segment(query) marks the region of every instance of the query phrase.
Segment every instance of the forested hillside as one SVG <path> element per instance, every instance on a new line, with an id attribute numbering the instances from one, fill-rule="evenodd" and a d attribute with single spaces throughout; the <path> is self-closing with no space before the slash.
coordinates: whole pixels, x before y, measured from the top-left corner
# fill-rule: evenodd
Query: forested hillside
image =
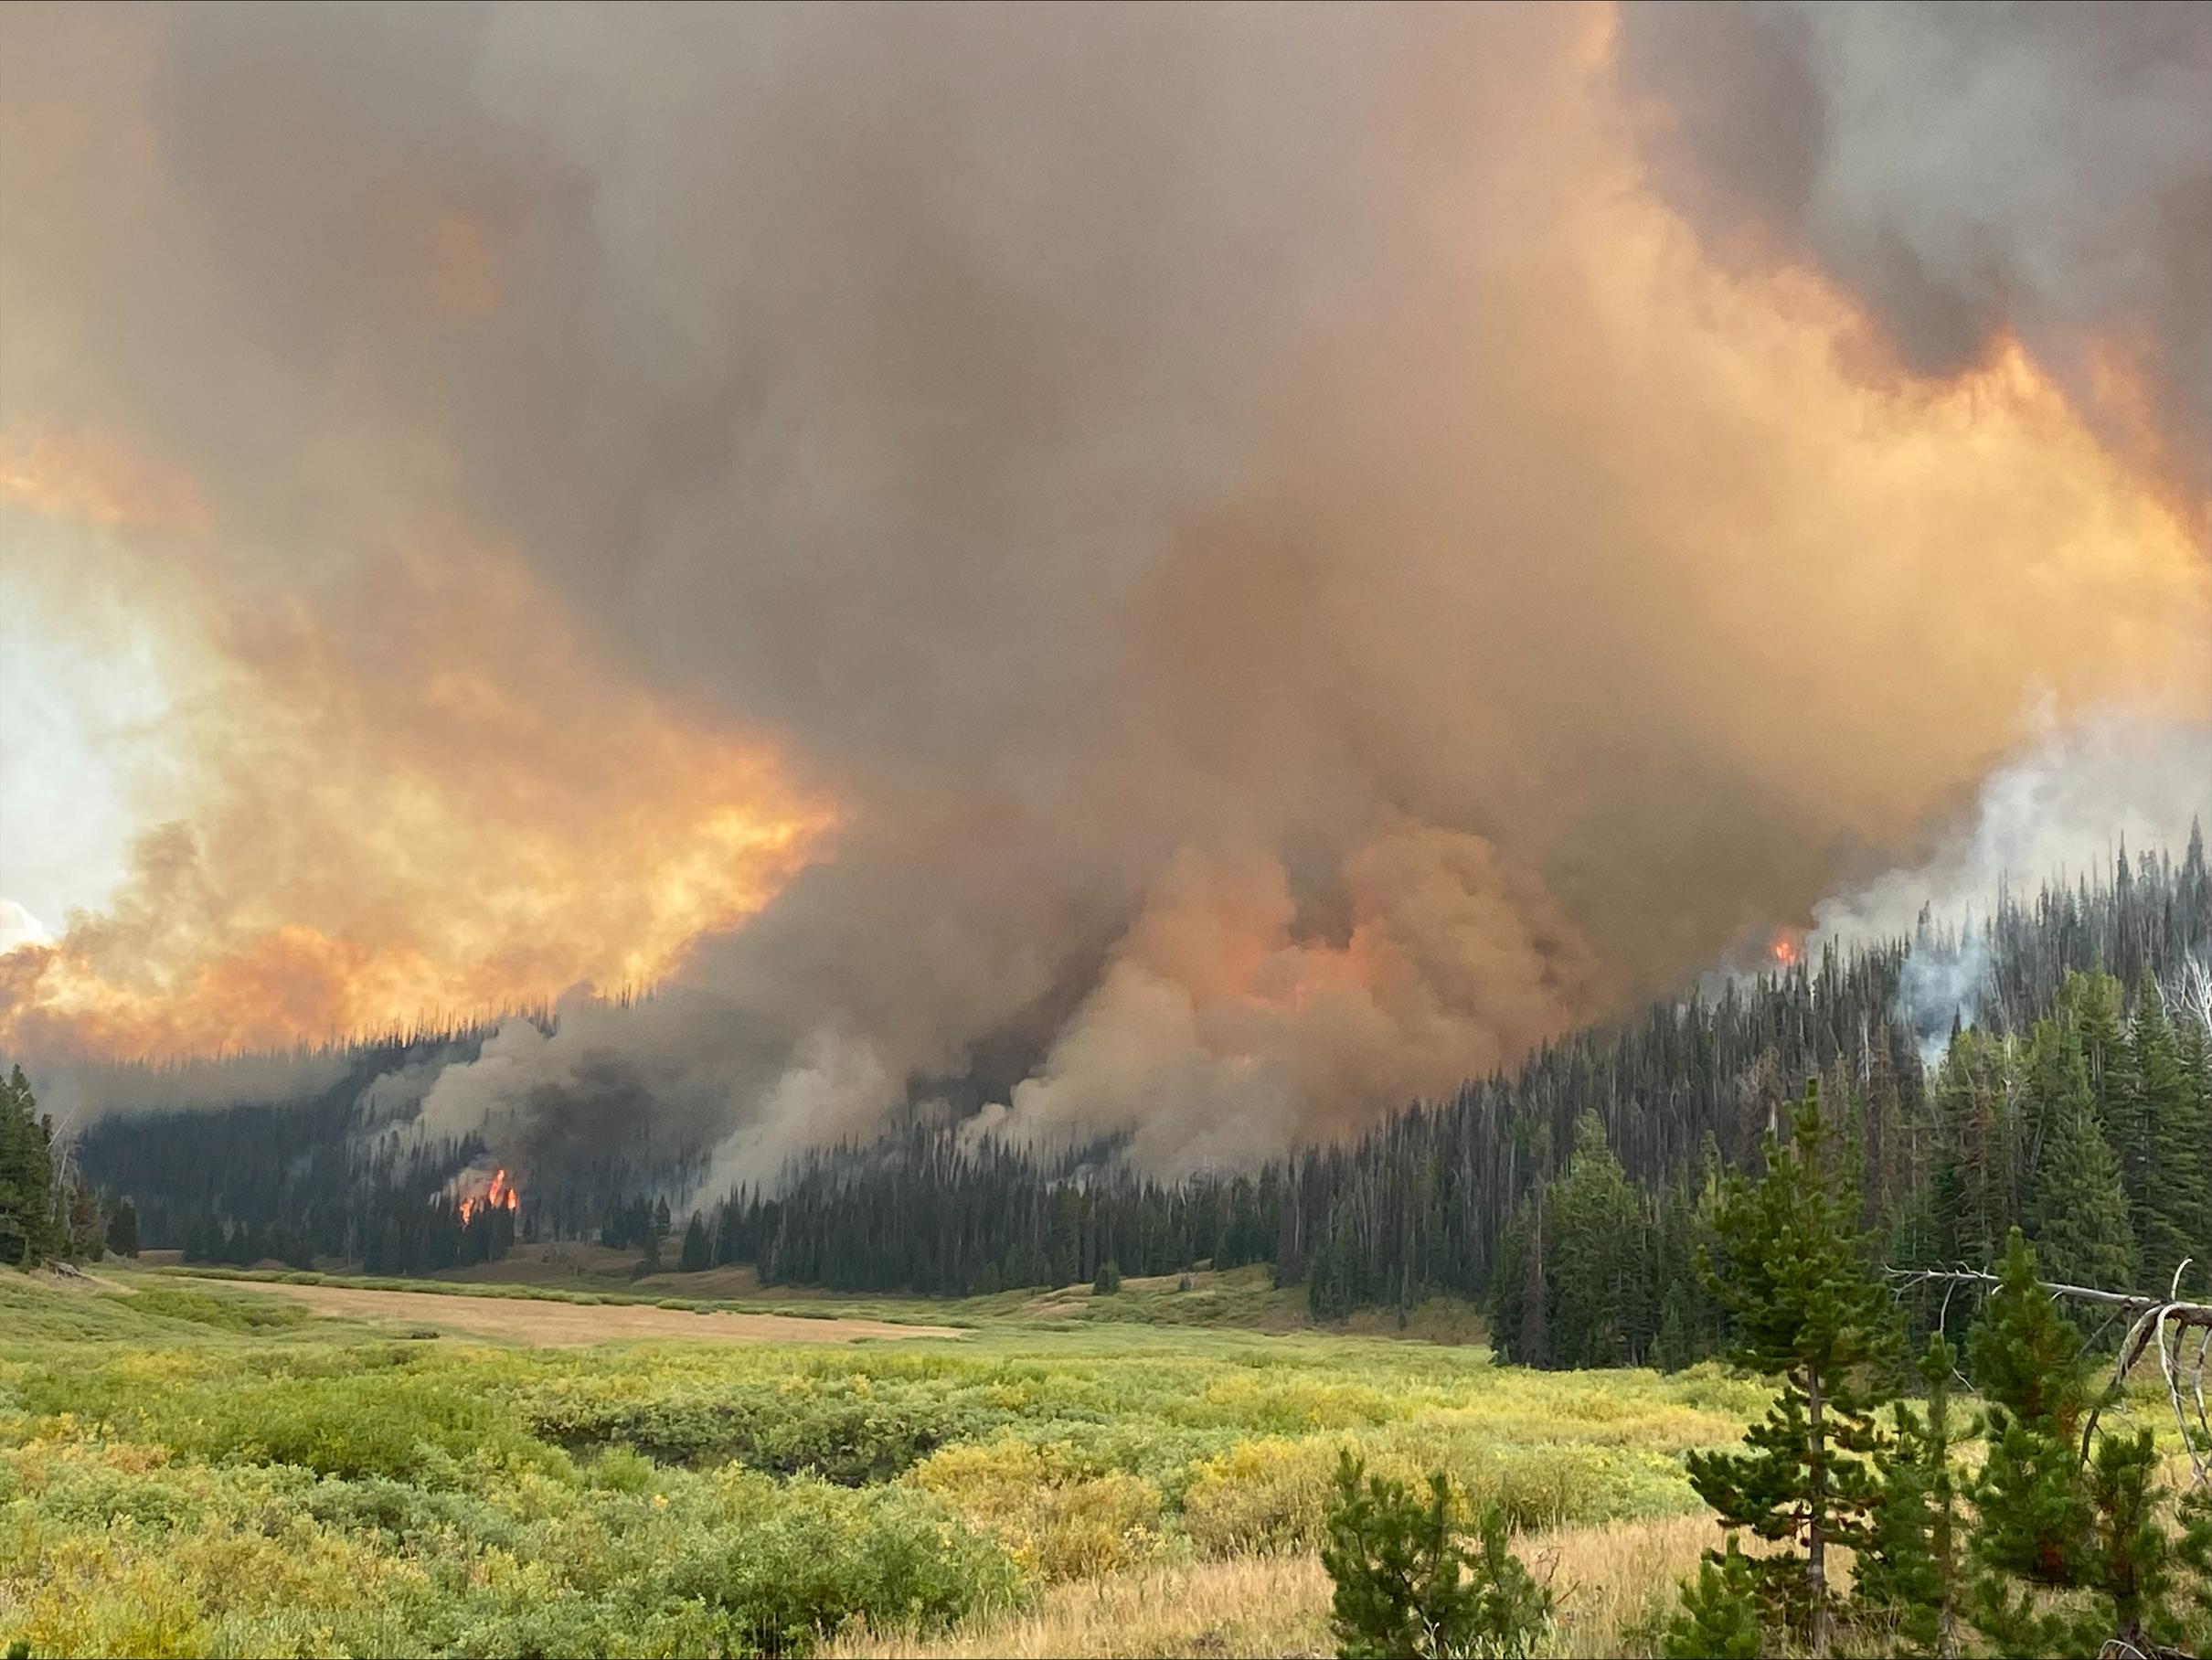
<path id="1" fill-rule="evenodd" d="M 1048 1155 L 939 1126 L 806 1155 L 771 1187 L 732 1193 L 700 1214 L 683 1262 L 757 1262 L 764 1281 L 945 1294 L 1264 1260 L 1324 1317 L 1448 1292 L 1490 1302 L 1505 1350 L 1535 1364 L 1675 1363 L 1714 1350 L 1721 1329 L 1693 1270 L 1723 1169 L 1744 1165 L 1808 1078 L 1821 1078 L 1863 1172 L 1866 1226 L 1884 1233 L 1899 1265 L 1993 1261 L 2017 1222 L 2057 1277 L 2164 1286 L 2184 1256 L 2212 1263 L 2212 1092 L 2207 1036 L 2212 897 L 2201 833 L 2180 857 L 2122 854 L 2110 877 L 2005 897 L 1963 928 L 1924 922 L 1914 938 L 1842 950 L 1548 1045 L 1512 1072 L 1470 1081 L 1447 1101 L 1411 1105 L 1353 1144 L 1307 1148 L 1257 1170 L 1154 1181 L 1125 1167 L 1111 1144 Z M 666 1210 L 695 1181 L 698 1148 L 601 1147 L 526 1171 L 520 1211 L 463 1223 L 445 1183 L 483 1151 L 470 1143 L 399 1144 L 363 1133 L 358 1092 L 409 1057 L 378 1051 L 314 1102 L 100 1123 L 81 1144 L 83 1167 L 106 1186 L 138 1197 L 146 1242 L 186 1246 L 197 1256 L 347 1256 L 383 1272 L 419 1272 L 498 1253 L 513 1229 L 534 1238 L 591 1238 L 674 1260 L 688 1218 Z"/>

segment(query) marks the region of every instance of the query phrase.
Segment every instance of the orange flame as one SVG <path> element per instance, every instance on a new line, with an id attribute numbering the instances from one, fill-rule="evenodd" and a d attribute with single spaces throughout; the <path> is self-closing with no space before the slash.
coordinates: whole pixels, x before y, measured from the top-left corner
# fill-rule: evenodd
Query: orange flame
<path id="1" fill-rule="evenodd" d="M 509 549 L 432 528 L 351 598 L 343 622 L 282 610 L 225 616 L 203 611 L 197 586 L 160 569 L 126 569 L 161 601 L 160 627 L 174 637 L 161 755 L 185 778 L 184 814 L 139 835 L 125 880 L 100 911 L 74 914 L 60 936 L 0 953 L 0 1050 L 29 1057 L 140 1059 L 272 1048 L 483 1016 L 540 1004 L 573 987 L 643 988 L 667 977 L 695 938 L 754 914 L 815 856 L 838 816 L 762 735 L 637 683 L 590 643 Z M 86 523 L 114 517 L 63 451 L 0 443 L 0 495 Z M 195 541 L 171 565 L 186 573 L 218 556 Z"/>
<path id="2" fill-rule="evenodd" d="M 512 1213 L 519 1209 L 519 1191 L 508 1182 L 506 1170 L 503 1167 L 496 1170 L 487 1189 L 482 1194 L 464 1197 L 459 1200 L 457 1208 L 459 1218 L 464 1226 L 479 1212 L 503 1210 Z"/>
<path id="3" fill-rule="evenodd" d="M 1803 949 L 1797 939 L 1785 931 L 1776 934 L 1770 947 L 1770 957 L 1777 966 L 1784 969 L 1794 966 L 1803 959 Z"/>

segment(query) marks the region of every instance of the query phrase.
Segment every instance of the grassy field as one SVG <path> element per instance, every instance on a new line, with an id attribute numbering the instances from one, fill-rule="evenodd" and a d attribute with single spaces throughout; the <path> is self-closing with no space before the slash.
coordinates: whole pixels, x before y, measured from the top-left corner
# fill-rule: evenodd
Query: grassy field
<path id="1" fill-rule="evenodd" d="M 920 1305 L 804 1301 L 822 1342 L 788 1342 L 788 1327 L 681 1314 L 676 1335 L 623 1335 L 613 1317 L 665 1304 L 539 1285 L 501 1304 L 495 1327 L 462 1329 L 502 1286 L 457 1286 L 330 1315 L 298 1301 L 300 1287 L 106 1269 L 75 1282 L 0 1274 L 0 1635 L 42 1655 L 836 1652 L 1287 1654 L 1327 1652 L 1327 1584 L 1312 1552 L 1338 1450 L 1410 1478 L 1435 1465 L 1507 1508 L 1566 1596 L 1558 1653 L 1649 1649 L 1651 1614 L 1712 1535 L 1680 1473 L 1683 1450 L 1732 1440 L 1761 1401 L 1758 1386 L 1717 1372 L 1554 1375 L 1494 1367 L 1480 1345 L 1316 1332 L 1258 1275 L 1133 1284 L 1117 1298 L 1065 1293 Z M 609 1341 L 581 1347 L 533 1343 L 532 1317 L 607 1320 Z M 1420 1310 L 1407 1333 L 1463 1335 L 1464 1310 Z M 817 1323 L 892 1314 L 904 1331 Z"/>

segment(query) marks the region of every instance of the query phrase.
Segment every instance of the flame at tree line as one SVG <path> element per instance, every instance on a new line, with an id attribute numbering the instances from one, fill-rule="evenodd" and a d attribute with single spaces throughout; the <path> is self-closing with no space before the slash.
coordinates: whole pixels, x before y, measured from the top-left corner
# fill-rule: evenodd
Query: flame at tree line
<path id="1" fill-rule="evenodd" d="M 486 1190 L 480 1194 L 461 1197 L 456 1209 L 460 1219 L 464 1226 L 479 1212 L 501 1210 L 515 1212 L 519 1210 L 519 1191 L 508 1182 L 508 1172 L 503 1167 L 496 1170 Z"/>
<path id="2" fill-rule="evenodd" d="M 966 13 L 884 53 L 882 22 L 763 23 L 792 86 L 846 86 L 900 115 L 823 144 L 814 99 L 662 101 L 669 74 L 762 57 L 747 13 L 690 14 L 620 75 L 515 13 L 465 45 L 401 13 L 287 36 L 284 77 L 217 28 L 188 42 L 157 14 L 13 11 L 24 62 L 5 191 L 27 204 L 8 333 L 32 357 L 0 411 L 0 495 L 10 580 L 0 659 L 65 704 L 56 740 L 115 797 L 100 839 L 72 772 L 47 767 L 0 827 L 74 825 L 0 881 L 37 925 L 0 960 L 0 1048 L 32 1066 L 229 1053 L 388 1027 L 420 1006 L 493 1010 L 579 985 L 675 984 L 645 1013 L 457 1057 L 435 1121 L 458 1137 L 503 1111 L 517 1133 L 458 1155 L 533 1171 L 533 1227 L 562 1202 L 546 1136 L 629 1144 L 633 1098 L 729 1150 L 717 1182 L 771 1173 L 788 1147 L 899 1122 L 912 1080 L 948 1079 L 1046 1139 L 1143 1127 L 1143 1161 L 1173 1171 L 1348 1136 L 1695 974 L 1731 940 L 1787 968 L 1765 920 L 1812 915 L 1841 849 L 1904 846 L 2018 738 L 2026 687 L 2074 712 L 2211 708 L 2201 512 L 2132 436 L 2163 413 L 2160 273 L 2084 316 L 2039 260 L 2006 292 L 2003 253 L 2145 245 L 2107 213 L 2069 228 L 2041 203 L 1983 262 L 1908 239 L 1969 336 L 1931 350 L 1852 255 L 1991 194 L 1911 164 L 1972 149 L 1807 117 L 1808 198 L 1862 210 L 1835 250 L 1714 220 L 1664 117 L 1751 114 L 1673 85 L 1664 13 L 1363 14 L 1255 55 L 1244 23 L 1062 15 L 1053 45 Z M 1944 26 L 1884 12 L 1805 85 L 1852 111 L 1858 76 Z M 2068 176 L 2142 186 L 2103 199 L 2145 224 L 2174 185 L 2144 142 Z M 2151 90 L 2125 129 L 2186 157 L 2187 104 Z M 271 85 L 358 87 L 356 26 L 378 43 L 374 101 L 271 96 Z M 1018 83 L 1034 175 L 987 167 Z M 237 376 L 256 390 L 218 424 L 173 391 Z M 2021 44 L 2093 86 L 2098 69 L 2063 32 Z M 233 163 L 282 133 L 314 165 L 267 175 Z M 378 133 L 373 112 L 425 107 L 438 121 Z M 68 73 L 109 60 L 149 65 L 146 80 Z M 779 258 L 732 261 L 718 223 Z M 419 1222 L 446 1168 L 404 1197 Z M 170 303 L 207 326 L 161 330 Z"/>

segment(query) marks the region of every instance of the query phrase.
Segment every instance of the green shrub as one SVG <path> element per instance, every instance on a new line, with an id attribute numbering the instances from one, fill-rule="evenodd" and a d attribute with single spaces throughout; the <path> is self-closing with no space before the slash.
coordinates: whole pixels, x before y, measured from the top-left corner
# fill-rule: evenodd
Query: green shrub
<path id="1" fill-rule="evenodd" d="M 669 1570 L 665 1589 L 675 1596 L 695 1600 L 723 1616 L 730 1629 L 791 1653 L 857 1615 L 877 1625 L 921 1630 L 943 1627 L 978 1605 L 1012 1602 L 1020 1592 L 1020 1574 L 1009 1557 L 927 1497 L 898 1488 L 856 1492 L 803 1478 L 783 1490 L 777 1504 L 751 1527 L 693 1541 Z"/>
<path id="2" fill-rule="evenodd" d="M 937 1414 L 872 1398 L 851 1389 L 800 1394 L 759 1384 L 706 1392 L 687 1392 L 643 1401 L 562 1400 L 532 1407 L 527 1419 L 533 1431 L 572 1451 L 608 1446 L 626 1447 L 661 1463 L 698 1468 L 733 1461 L 753 1469 L 786 1476 L 810 1471 L 840 1484 L 856 1485 L 888 1480 L 912 1466 L 947 1439 L 948 1427 Z"/>
<path id="3" fill-rule="evenodd" d="M 133 1313 L 183 1321 L 232 1332 L 247 1332 L 282 1329 L 300 1325 L 312 1317 L 306 1309 L 286 1298 L 254 1294 L 217 1296 L 187 1290 L 156 1287 L 120 1296 Z"/>

